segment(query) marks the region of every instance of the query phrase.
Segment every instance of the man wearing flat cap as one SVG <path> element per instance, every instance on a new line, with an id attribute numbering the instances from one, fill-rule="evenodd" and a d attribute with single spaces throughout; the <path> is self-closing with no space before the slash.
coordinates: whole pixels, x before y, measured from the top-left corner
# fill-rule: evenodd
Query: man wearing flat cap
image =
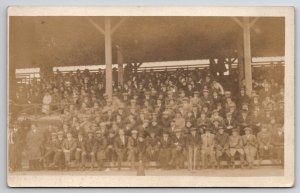
<path id="1" fill-rule="evenodd" d="M 201 136 L 197 132 L 197 128 L 193 127 L 190 130 L 190 131 L 186 138 L 186 143 L 188 155 L 188 169 L 191 170 L 195 170 L 198 162 L 198 152 L 200 151 L 201 141 Z"/>
<path id="2" fill-rule="evenodd" d="M 53 163 L 53 160 L 55 152 L 57 140 L 57 133 L 53 132 L 51 134 L 51 139 L 45 143 L 44 148 L 45 146 L 45 154 L 44 154 L 42 159 L 44 164 L 44 167 L 47 169 L 48 168 L 50 163 Z"/>
<path id="3" fill-rule="evenodd" d="M 88 136 L 84 143 L 83 149 L 82 152 L 82 169 L 84 169 L 88 160 L 90 161 L 90 169 L 93 169 L 95 166 L 95 143 L 94 132 L 92 131 L 88 131 Z"/>
<path id="4" fill-rule="evenodd" d="M 215 149 L 214 151 L 215 145 L 215 135 L 211 133 L 211 130 L 205 125 L 203 125 L 204 134 L 201 135 L 201 144 L 202 142 L 201 151 L 201 159 L 202 165 L 205 169 L 209 167 L 210 165 L 213 169 L 214 168 L 216 163 L 215 156 Z"/>
<path id="5" fill-rule="evenodd" d="M 79 132 L 76 139 L 76 146 L 75 157 L 75 161 L 76 167 L 82 168 L 83 165 L 82 160 L 82 153 L 84 149 L 84 142 L 85 144 L 84 136 L 82 132 Z"/>
<path id="6" fill-rule="evenodd" d="M 127 153 L 128 141 L 128 137 L 125 136 L 125 133 L 123 129 L 119 129 L 118 134 L 114 140 L 114 146 L 117 156 L 118 170 L 121 170 L 121 165 L 124 160 Z"/>
<path id="7" fill-rule="evenodd" d="M 259 163 L 261 163 L 261 162 L 264 158 L 268 157 L 269 160 L 271 157 L 272 147 L 272 138 L 271 133 L 270 133 L 265 125 L 264 124 L 261 128 L 261 130 L 257 135 L 258 148 L 259 154 Z"/>
<path id="8" fill-rule="evenodd" d="M 54 153 L 53 163 L 48 167 L 53 167 L 57 168 L 58 166 L 58 169 L 62 169 L 64 159 L 63 161 L 63 153 L 62 146 L 64 139 L 64 135 L 63 131 L 58 131 L 57 134 L 58 138 L 56 143 L 55 144 L 55 155 Z"/>
<path id="9" fill-rule="evenodd" d="M 96 159 L 98 164 L 98 168 L 99 170 L 103 170 L 103 165 L 106 158 L 106 151 L 107 141 L 105 137 L 101 131 L 102 130 L 97 130 L 96 132 L 95 145 L 94 143 L 95 153 Z"/>
<path id="10" fill-rule="evenodd" d="M 273 153 L 273 159 L 276 159 L 272 162 L 277 161 L 282 165 L 283 168 L 284 162 L 284 130 L 283 125 L 277 123 L 275 131 L 272 133 L 272 137 Z"/>
<path id="11" fill-rule="evenodd" d="M 146 151 L 147 157 L 147 161 L 156 161 L 159 159 L 157 159 L 159 151 L 160 140 L 158 136 L 157 135 L 157 131 L 153 129 L 150 129 L 149 131 L 149 135 L 146 139 L 147 147 Z"/>
<path id="12" fill-rule="evenodd" d="M 172 140 L 170 136 L 168 131 L 164 130 L 162 136 L 160 140 L 160 146 L 159 157 L 159 161 L 161 169 L 168 169 L 171 160 L 171 156 Z"/>
<path id="13" fill-rule="evenodd" d="M 245 154 L 246 158 L 246 160 L 250 169 L 254 168 L 253 167 L 253 163 L 257 152 L 257 140 L 255 136 L 255 135 L 252 134 L 252 129 L 248 126 L 244 128 L 245 133 L 246 134 L 242 136 L 244 147 Z"/>
<path id="14" fill-rule="evenodd" d="M 229 136 L 225 131 L 224 133 L 224 128 L 223 126 L 219 126 L 218 131 L 216 135 L 216 139 L 215 143 L 216 149 L 216 153 L 217 167 L 219 168 L 221 167 L 220 163 L 223 156 L 227 156 L 225 157 L 228 158 L 228 142 Z"/>
<path id="15" fill-rule="evenodd" d="M 241 164 L 241 168 L 245 167 L 244 166 L 244 155 L 243 142 L 242 138 L 239 134 L 239 130 L 235 128 L 235 129 L 232 130 L 232 135 L 228 137 L 230 138 L 228 139 L 229 151 L 230 158 L 231 164 L 229 165 L 233 168 L 235 168 L 235 158 L 236 154 L 238 154 L 240 158 Z"/>
<path id="16" fill-rule="evenodd" d="M 128 139 L 128 145 L 127 143 L 128 153 L 127 151 L 128 156 L 128 160 L 131 164 L 131 168 L 132 170 L 135 169 L 135 165 L 137 153 L 137 147 L 138 135 L 138 131 L 134 129 L 132 130 L 131 131 L 131 135 Z"/>
<path id="17" fill-rule="evenodd" d="M 67 170 L 70 166 L 71 157 L 72 159 L 75 155 L 76 147 L 77 146 L 76 141 L 73 137 L 71 133 L 69 131 L 66 135 L 66 137 L 63 142 L 62 147 L 65 159 L 65 166 Z"/>
<path id="18" fill-rule="evenodd" d="M 106 138 L 107 142 L 106 149 L 106 161 L 115 163 L 116 159 L 116 154 L 114 146 L 116 135 L 115 137 L 115 132 L 113 130 L 109 130 L 108 132 L 108 136 Z"/>
<path id="19" fill-rule="evenodd" d="M 182 132 L 182 129 L 177 129 L 174 131 L 174 135 L 172 137 L 172 144 L 173 142 L 172 149 L 172 153 L 171 162 L 172 166 L 176 168 L 177 169 L 183 168 L 184 164 L 184 157 L 185 143 L 186 141 L 184 136 Z"/>

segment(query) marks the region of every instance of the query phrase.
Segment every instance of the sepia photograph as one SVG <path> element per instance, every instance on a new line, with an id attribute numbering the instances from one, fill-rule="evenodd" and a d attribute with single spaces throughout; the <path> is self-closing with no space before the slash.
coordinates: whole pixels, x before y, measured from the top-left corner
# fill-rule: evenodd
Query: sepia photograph
<path id="1" fill-rule="evenodd" d="M 37 186 L 52 187 L 188 187 L 269 186 L 291 187 L 294 181 L 294 10 L 290 7 L 196 7 L 192 8 L 116 7 L 9 7 L 8 12 L 8 22 L 7 137 L 7 184 L 12 187 L 33 187 Z"/>

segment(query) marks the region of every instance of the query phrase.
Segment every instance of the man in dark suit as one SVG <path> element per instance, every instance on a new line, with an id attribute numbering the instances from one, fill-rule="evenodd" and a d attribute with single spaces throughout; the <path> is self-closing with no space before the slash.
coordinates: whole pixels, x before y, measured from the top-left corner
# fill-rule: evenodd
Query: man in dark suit
<path id="1" fill-rule="evenodd" d="M 282 125 L 277 125 L 276 127 L 276 131 L 272 133 L 272 137 L 273 153 L 273 159 L 276 159 L 274 160 L 279 161 L 283 168 L 284 162 L 284 130 Z"/>
<path id="2" fill-rule="evenodd" d="M 195 170 L 197 165 L 198 159 L 198 152 L 200 152 L 201 146 L 200 148 L 201 142 L 201 137 L 198 132 L 197 134 L 197 129 L 194 127 L 190 129 L 190 133 L 188 135 L 186 139 L 186 142 L 188 154 L 188 169 L 191 170 Z"/>
<path id="3" fill-rule="evenodd" d="M 103 169 L 103 165 L 106 158 L 106 154 L 105 152 L 107 144 L 107 141 L 105 137 L 100 130 L 98 130 L 96 131 L 95 148 L 95 152 L 98 165 L 98 169 L 101 170 Z"/>
<path id="4" fill-rule="evenodd" d="M 92 131 L 88 131 L 88 136 L 84 143 L 82 154 L 82 165 L 83 169 L 85 168 L 87 160 L 90 160 L 90 167 L 92 170 L 95 165 L 95 145 L 94 132 Z"/>
<path id="5" fill-rule="evenodd" d="M 216 161 L 215 158 L 215 149 L 214 151 L 215 145 L 215 135 L 211 133 L 211 130 L 206 126 L 204 126 L 203 130 L 204 128 L 205 133 L 201 135 L 201 145 L 202 143 L 201 152 L 201 159 L 202 165 L 205 169 L 206 168 L 211 165 L 214 169 Z"/>
<path id="6" fill-rule="evenodd" d="M 172 141 L 169 135 L 169 132 L 165 130 L 164 129 L 162 136 L 162 138 L 160 140 L 159 160 L 160 166 L 162 169 L 168 169 L 170 160 L 171 160 L 171 155 Z"/>
<path id="7" fill-rule="evenodd" d="M 215 143 L 216 149 L 216 153 L 217 167 L 220 168 L 221 157 L 226 156 L 228 157 L 228 141 L 229 137 L 228 133 L 224 132 L 224 128 L 221 126 L 220 126 L 218 131 L 216 135 L 216 145 Z"/>
<path id="8" fill-rule="evenodd" d="M 114 147 L 117 155 L 118 169 L 119 170 L 121 170 L 121 165 L 124 160 L 125 157 L 127 153 L 128 139 L 125 135 L 124 130 L 122 129 L 120 129 L 117 137 L 115 138 L 114 143 Z"/>
<path id="9" fill-rule="evenodd" d="M 174 136 L 172 138 L 172 155 L 171 162 L 172 166 L 176 168 L 176 169 L 183 168 L 184 164 L 184 158 L 185 138 L 183 134 L 181 129 L 176 129 L 175 132 Z"/>

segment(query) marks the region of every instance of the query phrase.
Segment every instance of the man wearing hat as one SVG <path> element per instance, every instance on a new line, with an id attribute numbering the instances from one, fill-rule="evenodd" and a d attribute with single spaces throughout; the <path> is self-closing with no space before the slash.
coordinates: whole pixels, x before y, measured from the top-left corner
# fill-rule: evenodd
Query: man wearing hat
<path id="1" fill-rule="evenodd" d="M 92 169 L 95 165 L 95 143 L 94 132 L 92 131 L 88 131 L 88 136 L 86 140 L 85 141 L 82 152 L 82 165 L 83 169 L 85 168 L 87 160 L 90 160 L 90 168 Z"/>
<path id="2" fill-rule="evenodd" d="M 138 131 L 134 129 L 132 130 L 131 131 L 131 135 L 128 139 L 128 154 L 127 152 L 128 156 L 128 161 L 130 161 L 131 165 L 131 169 L 134 169 L 135 168 L 135 164 L 137 152 L 137 149 Z"/>
<path id="3" fill-rule="evenodd" d="M 96 155 L 96 159 L 98 164 L 98 169 L 101 170 L 103 169 L 103 165 L 106 158 L 106 151 L 107 141 L 105 137 L 101 131 L 99 130 L 96 131 L 96 136 L 94 148 L 95 148 L 94 150 Z"/>
<path id="4" fill-rule="evenodd" d="M 284 163 L 284 129 L 282 125 L 278 124 L 277 123 L 275 131 L 272 133 L 272 137 L 273 153 L 273 160 L 274 158 L 277 162 L 278 160 L 283 167 Z"/>
<path id="5" fill-rule="evenodd" d="M 115 145 L 114 143 L 116 136 L 115 137 L 115 132 L 113 130 L 109 130 L 108 133 L 107 139 L 106 154 L 106 159 L 108 162 L 112 162 L 114 163 L 116 159 L 116 154 L 114 146 Z"/>
<path id="6" fill-rule="evenodd" d="M 149 135 L 146 139 L 147 146 L 146 153 L 147 161 L 157 161 L 157 159 L 159 151 L 159 147 L 160 143 L 159 141 L 159 137 L 156 136 L 156 133 L 157 131 L 153 129 L 150 129 L 149 131 Z"/>
<path id="7" fill-rule="evenodd" d="M 257 151 L 257 140 L 255 136 L 255 135 L 252 134 L 252 129 L 248 126 L 244 128 L 245 133 L 246 134 L 242 136 L 244 147 L 245 154 L 246 156 L 246 160 L 248 163 L 249 168 L 252 169 L 253 167 L 254 158 L 255 158 Z"/>
<path id="8" fill-rule="evenodd" d="M 215 135 L 211 133 L 211 130 L 205 125 L 203 125 L 204 134 L 201 135 L 201 140 L 202 144 L 201 151 L 201 158 L 202 166 L 207 169 L 208 165 L 212 164 L 212 167 L 214 167 L 216 162 L 215 157 L 215 149 L 214 151 L 215 145 Z"/>
<path id="9" fill-rule="evenodd" d="M 194 127 L 193 126 L 190 130 L 190 131 L 186 138 L 186 142 L 188 154 L 188 169 L 191 170 L 195 170 L 198 160 L 198 151 L 200 150 L 201 140 L 201 136 L 197 133 L 197 129 Z"/>
<path id="10" fill-rule="evenodd" d="M 143 133 L 139 133 L 138 136 L 136 147 L 136 152 L 137 158 L 140 164 L 142 162 L 144 166 L 147 161 L 146 158 L 147 142 L 145 139 L 145 137 Z"/>
<path id="11" fill-rule="evenodd" d="M 214 119 L 212 122 L 211 127 L 211 131 L 213 134 L 217 134 L 219 129 L 219 127 L 223 127 L 223 124 L 222 126 L 218 119 Z"/>
<path id="12" fill-rule="evenodd" d="M 262 122 L 262 117 L 260 116 L 259 109 L 255 108 L 252 111 L 251 119 L 251 123 L 252 133 L 253 134 L 256 136 L 257 134 L 260 130 L 260 129 Z"/>
<path id="13" fill-rule="evenodd" d="M 233 134 L 232 133 L 232 129 L 235 128 L 236 128 L 237 124 L 236 126 L 236 122 L 230 111 L 227 111 L 226 114 L 226 118 L 224 120 L 225 132 L 229 135 Z"/>
<path id="14" fill-rule="evenodd" d="M 220 116 L 218 110 L 216 109 L 214 109 L 212 115 L 210 119 L 211 123 L 213 124 L 214 121 L 218 121 L 220 125 L 223 125 L 224 124 L 224 120 L 223 117 Z"/>
<path id="15" fill-rule="evenodd" d="M 240 90 L 239 96 L 238 97 L 238 101 L 239 107 L 242 107 L 243 104 L 246 104 L 250 102 L 250 98 L 246 95 L 245 89 L 243 86 Z"/>
<path id="16" fill-rule="evenodd" d="M 72 157 L 73 158 L 75 154 L 76 148 L 76 140 L 75 140 L 70 132 L 69 131 L 66 135 L 66 137 L 63 142 L 62 146 L 63 154 L 64 152 L 65 162 L 65 166 L 67 170 L 70 166 L 70 162 Z"/>
<path id="17" fill-rule="evenodd" d="M 151 123 L 149 127 L 149 129 L 155 130 L 157 133 L 161 133 L 163 128 L 158 124 L 158 121 L 156 116 L 155 115 L 152 119 Z"/>
<path id="18" fill-rule="evenodd" d="M 126 105 L 130 104 L 129 103 L 128 94 L 129 93 L 125 92 L 121 94 L 123 95 L 122 102 Z"/>
<path id="19" fill-rule="evenodd" d="M 195 106 L 200 105 L 201 105 L 201 100 L 199 96 L 200 92 L 198 91 L 194 91 L 193 97 L 190 99 L 190 101 L 192 105 L 197 105 Z"/>
<path id="20" fill-rule="evenodd" d="M 180 111 L 177 111 L 176 113 L 176 117 L 174 118 L 175 122 L 175 127 L 178 128 L 184 128 L 185 126 L 185 120 L 182 115 Z"/>
<path id="21" fill-rule="evenodd" d="M 163 111 L 162 116 L 160 120 L 161 126 L 164 128 L 169 128 L 170 126 L 170 121 L 171 121 L 169 116 L 169 112 L 167 111 Z"/>
<path id="22" fill-rule="evenodd" d="M 210 96 L 209 95 L 209 90 L 207 89 L 203 89 L 203 96 L 201 98 L 201 102 L 204 106 L 204 104 L 208 106 L 209 109 L 211 106 L 212 101 Z"/>
<path id="23" fill-rule="evenodd" d="M 119 129 L 118 134 L 114 140 L 114 147 L 117 155 L 118 169 L 119 170 L 121 170 L 121 165 L 124 160 L 125 156 L 127 152 L 128 143 L 128 139 L 125 135 L 125 133 L 123 129 Z"/>
<path id="24" fill-rule="evenodd" d="M 47 169 L 50 163 L 53 163 L 53 160 L 56 148 L 57 138 L 57 133 L 53 132 L 51 134 L 51 139 L 45 143 L 44 147 L 45 149 L 45 154 L 44 154 L 42 159 L 43 161 L 44 167 Z"/>
<path id="25" fill-rule="evenodd" d="M 181 129 L 177 129 L 174 131 L 174 135 L 172 137 L 172 144 L 173 142 L 172 149 L 172 153 L 171 162 L 172 166 L 176 168 L 177 169 L 183 168 L 184 166 L 184 154 L 185 142 L 185 138 L 182 133 L 182 131 Z"/>
<path id="26" fill-rule="evenodd" d="M 238 126 L 240 131 L 243 136 L 244 133 L 244 128 L 249 125 L 250 125 L 251 122 L 250 117 L 248 114 L 248 110 L 244 110 L 246 109 L 242 110 L 240 115 L 237 119 Z"/>
<path id="27" fill-rule="evenodd" d="M 64 139 L 63 136 L 64 138 L 64 132 L 62 131 L 58 131 L 57 134 L 58 138 L 56 142 L 55 143 L 55 151 L 54 155 L 53 162 L 49 167 L 58 167 L 60 169 L 62 168 L 63 162 L 64 161 L 63 158 L 63 152 L 62 147 Z"/>
<path id="28" fill-rule="evenodd" d="M 169 167 L 169 163 L 171 160 L 171 155 L 172 141 L 169 135 L 169 132 L 165 130 L 164 129 L 162 136 L 160 140 L 159 160 L 159 161 L 161 169 L 168 169 Z"/>
<path id="29" fill-rule="evenodd" d="M 210 122 L 209 118 L 207 118 L 207 114 L 203 111 L 201 111 L 200 116 L 197 120 L 196 122 L 198 127 L 200 128 L 202 125 L 208 125 Z"/>
<path id="30" fill-rule="evenodd" d="M 258 148 L 259 154 L 259 163 L 261 163 L 262 159 L 266 157 L 269 157 L 269 159 L 271 158 L 272 146 L 272 138 L 271 134 L 268 130 L 266 126 L 262 126 L 261 129 L 261 130 L 257 135 Z"/>
<path id="31" fill-rule="evenodd" d="M 232 130 L 232 134 L 233 135 L 229 136 L 228 142 L 229 148 L 229 152 L 231 164 L 230 164 L 232 168 L 235 168 L 235 155 L 238 154 L 239 154 L 241 163 L 241 168 L 243 168 L 244 164 L 244 157 L 243 142 L 242 138 L 239 134 L 239 130 L 238 129 L 234 129 Z"/>
<path id="32" fill-rule="evenodd" d="M 75 159 L 76 166 L 82 168 L 82 154 L 84 147 L 84 137 L 82 132 L 79 132 L 76 139 L 76 144 Z"/>
<path id="33" fill-rule="evenodd" d="M 217 167 L 220 168 L 221 157 L 222 158 L 224 156 L 228 156 L 228 142 L 229 136 L 225 131 L 224 133 L 224 128 L 223 126 L 219 126 L 218 131 L 216 135 L 216 139 L 215 143 L 216 149 L 216 153 Z"/>

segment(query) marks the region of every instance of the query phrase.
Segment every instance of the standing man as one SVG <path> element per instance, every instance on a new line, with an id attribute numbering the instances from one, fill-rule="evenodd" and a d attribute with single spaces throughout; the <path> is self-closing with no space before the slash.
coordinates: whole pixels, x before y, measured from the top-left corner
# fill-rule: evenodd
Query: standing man
<path id="1" fill-rule="evenodd" d="M 272 135 L 273 154 L 273 159 L 276 159 L 274 160 L 279 161 L 283 168 L 284 164 L 284 130 L 282 125 L 277 125 L 276 130 Z"/>
<path id="2" fill-rule="evenodd" d="M 156 135 L 156 131 L 154 129 L 150 129 L 149 133 L 151 134 L 146 138 L 147 147 L 146 151 L 147 157 L 147 161 L 157 161 L 159 151 L 159 147 L 160 143 L 159 139 Z"/>
<path id="3" fill-rule="evenodd" d="M 131 169 L 133 170 L 135 168 L 135 164 L 137 153 L 137 143 L 138 139 L 137 137 L 138 133 L 135 129 L 131 131 L 131 137 L 129 137 L 128 142 L 128 161 L 132 162 L 131 163 Z"/>
<path id="4" fill-rule="evenodd" d="M 243 141 L 244 145 L 244 149 L 249 168 L 251 169 L 253 168 L 253 164 L 257 151 L 257 141 L 255 135 L 252 134 L 252 129 L 249 127 L 245 127 L 244 132 L 245 130 L 245 135 L 242 136 Z"/>
<path id="5" fill-rule="evenodd" d="M 62 146 L 63 151 L 65 159 L 65 166 L 67 170 L 70 166 L 71 157 L 73 157 L 75 153 L 77 145 L 75 140 L 70 132 L 68 132 L 67 135 L 66 139 L 64 139 Z"/>
<path id="6" fill-rule="evenodd" d="M 83 165 L 82 160 L 82 155 L 84 148 L 84 140 L 83 135 L 80 131 L 78 134 L 78 136 L 76 140 L 76 146 L 75 157 L 76 167 L 78 167 L 82 168 L 83 167 L 82 163 Z"/>
<path id="7" fill-rule="evenodd" d="M 172 139 L 173 146 L 172 149 L 172 156 L 171 160 L 173 167 L 175 167 L 177 169 L 183 168 L 184 166 L 184 152 L 185 142 L 185 138 L 182 133 L 182 131 L 181 129 L 177 129 L 176 128 L 175 133 Z"/>
<path id="8" fill-rule="evenodd" d="M 205 124 L 203 127 L 205 133 L 201 135 L 201 140 L 202 144 L 201 151 L 201 159 L 202 165 L 205 169 L 209 167 L 211 165 L 213 169 L 214 168 L 216 163 L 215 156 L 215 149 L 214 151 L 215 145 L 215 135 L 211 133 L 211 131 Z"/>
<path id="9" fill-rule="evenodd" d="M 93 168 L 95 165 L 95 154 L 94 143 L 95 145 L 94 132 L 92 131 L 88 131 L 88 136 L 84 143 L 84 145 L 82 153 L 82 165 L 83 169 L 84 169 L 86 165 L 86 162 L 89 158 L 90 162 L 90 169 L 94 169 Z"/>
<path id="10" fill-rule="evenodd" d="M 201 140 L 201 136 L 197 133 L 197 129 L 193 127 L 194 128 L 191 128 L 190 132 L 187 137 L 187 141 L 186 141 L 188 153 L 188 169 L 191 170 L 195 170 L 196 168 L 198 155 L 198 151 L 200 151 Z"/>
<path id="11" fill-rule="evenodd" d="M 238 154 L 239 154 L 241 163 L 241 168 L 245 167 L 244 166 L 244 157 L 243 142 L 242 138 L 239 134 L 238 129 L 234 129 L 232 130 L 232 134 L 233 135 L 229 136 L 228 142 L 229 146 L 229 152 L 231 164 L 232 169 L 233 168 L 235 168 L 235 155 Z"/>
<path id="12" fill-rule="evenodd" d="M 228 155 L 228 142 L 229 136 L 224 130 L 223 126 L 220 126 L 217 134 L 216 135 L 216 153 L 217 167 L 220 168 L 220 165 L 221 159 L 224 155 L 228 157 L 226 158 L 230 157 Z"/>
<path id="13" fill-rule="evenodd" d="M 169 136 L 169 132 L 165 130 L 164 129 L 162 137 L 160 141 L 160 148 L 159 157 L 160 167 L 163 169 L 168 169 L 170 160 L 171 160 L 171 153 L 172 141 L 170 137 Z"/>
<path id="14" fill-rule="evenodd" d="M 125 135 L 125 133 L 123 129 L 120 129 L 119 131 L 119 135 L 115 138 L 114 143 L 114 147 L 117 155 L 118 169 L 119 170 L 121 170 L 121 165 L 124 160 L 125 154 L 126 156 L 127 150 L 128 139 Z"/>
<path id="15" fill-rule="evenodd" d="M 261 164 L 263 158 L 265 158 L 267 156 L 271 157 L 272 149 L 272 145 L 271 134 L 268 130 L 266 126 L 262 126 L 262 130 L 257 135 L 258 146 L 259 154 L 259 164 Z"/>
<path id="16" fill-rule="evenodd" d="M 105 137 L 100 130 L 97 130 L 96 133 L 95 148 L 96 157 L 98 164 L 98 168 L 99 170 L 103 170 L 103 165 L 106 158 L 106 151 L 107 141 Z"/>

